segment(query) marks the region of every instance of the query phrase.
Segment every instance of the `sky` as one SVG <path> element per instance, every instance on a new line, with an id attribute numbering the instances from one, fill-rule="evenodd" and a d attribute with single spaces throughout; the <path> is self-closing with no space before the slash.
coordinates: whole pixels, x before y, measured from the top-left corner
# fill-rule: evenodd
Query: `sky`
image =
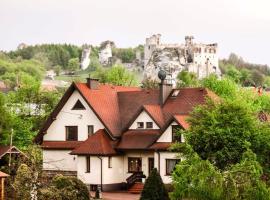
<path id="1" fill-rule="evenodd" d="M 270 46 L 270 0 L 0 0 L 0 50 L 8 51 L 15 50 L 21 42 L 31 45 L 46 43 L 69 43 L 79 45 L 86 44 L 99 45 L 102 41 L 109 40 L 114 41 L 117 47 L 134 47 L 145 42 L 145 38 L 157 33 L 162 35 L 161 42 L 166 43 L 183 43 L 185 35 L 193 35 L 196 42 L 207 43 L 218 43 L 219 47 L 219 54 L 220 58 L 225 58 L 232 52 L 241 56 L 247 61 L 255 63 L 270 65 L 270 51 L 268 50 Z"/>

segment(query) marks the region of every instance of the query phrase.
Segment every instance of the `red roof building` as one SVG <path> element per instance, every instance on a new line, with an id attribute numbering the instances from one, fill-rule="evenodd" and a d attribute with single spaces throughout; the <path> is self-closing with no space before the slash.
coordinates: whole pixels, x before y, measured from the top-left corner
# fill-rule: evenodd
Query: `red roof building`
<path id="1" fill-rule="evenodd" d="M 172 143 L 176 141 L 184 142 L 183 136 L 180 137 L 176 134 L 179 129 L 188 129 L 189 125 L 187 121 L 189 114 L 195 106 L 205 103 L 208 97 L 215 100 L 219 98 L 215 94 L 208 90 L 203 88 L 190 88 L 172 89 L 170 85 L 166 84 L 161 84 L 160 89 L 148 90 L 135 87 L 115 86 L 104 84 L 99 84 L 97 80 L 88 78 L 87 83 L 73 83 L 66 92 L 41 129 L 35 140 L 43 148 L 44 170 L 76 171 L 77 175 L 82 181 L 91 186 L 96 186 L 101 185 L 103 190 L 118 189 L 122 183 L 134 179 L 129 177 L 139 172 L 147 176 L 154 167 L 158 168 L 165 184 L 170 182 L 170 174 L 174 166 L 180 159 L 173 153 L 168 150 Z"/>

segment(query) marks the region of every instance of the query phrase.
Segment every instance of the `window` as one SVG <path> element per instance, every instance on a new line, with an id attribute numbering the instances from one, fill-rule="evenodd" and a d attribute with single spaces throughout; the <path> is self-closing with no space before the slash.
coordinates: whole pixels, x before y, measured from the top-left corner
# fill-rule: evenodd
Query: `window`
<path id="1" fill-rule="evenodd" d="M 129 173 L 140 172 L 141 170 L 141 158 L 137 157 L 129 157 L 128 160 L 128 171 Z"/>
<path id="2" fill-rule="evenodd" d="M 66 141 L 77 141 L 78 139 L 78 127 L 76 126 L 66 126 Z"/>
<path id="3" fill-rule="evenodd" d="M 143 129 L 144 127 L 144 123 L 142 122 L 137 122 L 137 128 L 139 129 Z"/>
<path id="4" fill-rule="evenodd" d="M 112 168 L 112 157 L 110 155 L 108 158 L 108 168 Z"/>
<path id="5" fill-rule="evenodd" d="M 171 174 L 173 171 L 177 163 L 180 162 L 180 159 L 166 159 L 166 175 L 171 175 Z"/>
<path id="6" fill-rule="evenodd" d="M 72 110 L 85 110 L 85 108 L 81 102 L 82 101 L 78 100 L 77 101 L 73 107 Z"/>
<path id="7" fill-rule="evenodd" d="M 92 125 L 88 125 L 88 137 L 94 134 L 94 126 Z"/>
<path id="8" fill-rule="evenodd" d="M 179 142 L 183 142 L 181 140 L 181 135 L 179 135 L 179 130 L 181 129 L 179 125 L 172 125 L 172 142 L 177 142 L 175 141 Z"/>
<path id="9" fill-rule="evenodd" d="M 86 173 L 90 173 L 90 156 L 87 156 L 86 159 Z"/>
<path id="10" fill-rule="evenodd" d="M 146 122 L 146 128 L 151 129 L 153 128 L 153 122 Z"/>

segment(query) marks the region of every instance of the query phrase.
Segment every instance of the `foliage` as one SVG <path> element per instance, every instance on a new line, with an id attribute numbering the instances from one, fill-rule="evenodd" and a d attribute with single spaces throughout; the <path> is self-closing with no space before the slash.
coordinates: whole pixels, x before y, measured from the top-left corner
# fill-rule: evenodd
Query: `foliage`
<path id="1" fill-rule="evenodd" d="M 41 45 L 29 46 L 28 47 L 14 51 L 9 52 L 9 56 L 13 59 L 15 58 L 22 57 L 22 59 L 32 59 L 34 58 L 43 62 L 46 61 L 44 65 L 48 68 L 50 68 L 57 65 L 61 66 L 64 69 L 66 69 L 68 65 L 68 61 L 72 58 L 79 58 L 81 54 L 82 49 L 81 48 L 74 45 L 64 44 L 45 44 Z M 48 59 L 49 63 L 46 63 Z"/>
<path id="2" fill-rule="evenodd" d="M 31 200 L 35 200 L 37 199 L 37 195 L 40 184 L 41 175 L 42 169 L 42 156 L 41 149 L 36 146 L 30 146 L 26 152 L 25 151 L 25 156 L 21 161 L 22 163 L 18 169 L 17 172 L 14 182 L 13 186 L 15 190 L 17 198 L 19 199 L 26 200 L 33 199 Z"/>
<path id="3" fill-rule="evenodd" d="M 159 82 L 155 80 L 153 80 L 149 78 L 145 79 L 142 81 L 142 86 L 140 87 L 147 89 L 158 89 L 159 87 Z"/>
<path id="4" fill-rule="evenodd" d="M 250 143 L 252 149 L 254 146 L 254 136 L 259 133 L 260 127 L 259 129 L 260 124 L 253 113 L 249 106 L 238 100 L 225 100 L 220 103 L 214 103 L 209 101 L 206 105 L 200 106 L 193 111 L 189 120 L 191 126 L 190 130 L 186 132 L 186 137 L 189 143 L 202 159 L 207 159 L 208 160 L 220 169 L 224 170 L 230 166 L 230 165 L 238 163 L 241 155 L 246 149 Z"/>
<path id="5" fill-rule="evenodd" d="M 69 177 L 61 175 L 56 175 L 53 179 L 49 187 L 48 188 L 44 188 L 40 190 L 40 197 L 38 197 L 42 200 L 50 199 L 54 200 L 74 200 L 72 199 L 81 200 L 89 200 L 89 192 L 85 184 L 80 180 L 75 177 Z"/>
<path id="6" fill-rule="evenodd" d="M 78 70 L 80 66 L 79 59 L 77 58 L 71 58 L 68 62 L 67 70 L 68 69 L 70 71 L 74 71 Z"/>
<path id="7" fill-rule="evenodd" d="M 198 81 L 195 73 L 192 73 L 184 70 L 180 72 L 177 76 L 178 84 L 177 82 L 178 86 L 179 87 L 191 87 L 198 86 Z"/>
<path id="8" fill-rule="evenodd" d="M 208 88 L 214 92 L 218 95 L 225 98 L 235 98 L 237 94 L 238 90 L 238 87 L 235 82 L 234 82 L 230 79 L 226 78 L 220 79 L 218 79 L 216 75 L 212 74 L 210 76 L 202 80 L 202 86 Z"/>
<path id="9" fill-rule="evenodd" d="M 113 68 L 107 69 L 103 68 L 99 68 L 93 75 L 95 78 L 99 78 L 100 82 L 103 83 L 110 83 L 114 85 L 127 86 L 134 86 L 138 84 L 137 78 L 136 77 L 134 73 L 128 71 L 124 66 L 120 65 L 115 65 L 111 67 Z"/>
<path id="10" fill-rule="evenodd" d="M 270 191 L 265 184 L 260 178 L 262 174 L 262 169 L 256 159 L 256 155 L 251 150 L 247 150 L 244 154 L 240 162 L 225 171 L 220 171 L 211 163 L 207 160 L 203 160 L 194 152 L 185 156 L 187 158 L 178 164 L 173 174 L 173 184 L 175 189 L 171 196 L 172 199 L 185 199 L 216 200 L 222 199 L 226 200 L 247 199 L 245 200 L 258 199 L 265 200 L 269 199 Z"/>
<path id="11" fill-rule="evenodd" d="M 160 175 L 156 168 L 154 168 L 146 180 L 143 190 L 141 194 L 140 200 L 169 200 L 168 193 L 166 190 Z"/>
<path id="12" fill-rule="evenodd" d="M 112 52 L 113 56 L 117 56 L 115 57 L 120 58 L 123 63 L 130 63 L 134 61 L 136 57 L 136 54 L 135 49 L 131 48 L 114 48 Z"/>

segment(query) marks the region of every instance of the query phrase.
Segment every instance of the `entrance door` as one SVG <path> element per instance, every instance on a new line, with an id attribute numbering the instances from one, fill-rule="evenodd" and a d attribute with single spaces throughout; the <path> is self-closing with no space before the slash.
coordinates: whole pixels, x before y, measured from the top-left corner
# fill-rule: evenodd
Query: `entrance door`
<path id="1" fill-rule="evenodd" d="M 149 176 L 154 167 L 154 158 L 148 158 L 148 170 Z"/>

